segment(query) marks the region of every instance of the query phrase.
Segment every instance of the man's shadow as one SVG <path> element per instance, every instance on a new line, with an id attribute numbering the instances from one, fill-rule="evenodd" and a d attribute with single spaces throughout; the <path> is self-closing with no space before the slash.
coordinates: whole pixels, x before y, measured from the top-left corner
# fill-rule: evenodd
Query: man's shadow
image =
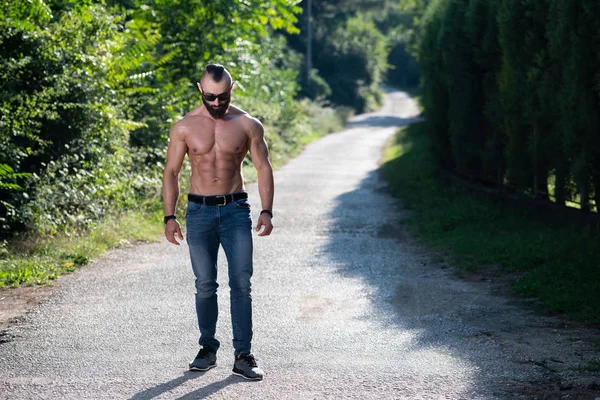
<path id="1" fill-rule="evenodd" d="M 128 400 L 145 400 L 152 399 L 172 390 L 186 382 L 186 381 L 198 378 L 204 375 L 204 373 L 186 371 L 183 375 L 170 381 L 166 382 L 145 390 L 134 395 Z M 234 383 L 243 383 L 243 381 L 232 375 L 220 381 L 214 382 L 204 387 L 199 388 L 194 391 L 177 398 L 179 400 L 184 400 L 199 399 L 215 393 L 227 386 Z"/>

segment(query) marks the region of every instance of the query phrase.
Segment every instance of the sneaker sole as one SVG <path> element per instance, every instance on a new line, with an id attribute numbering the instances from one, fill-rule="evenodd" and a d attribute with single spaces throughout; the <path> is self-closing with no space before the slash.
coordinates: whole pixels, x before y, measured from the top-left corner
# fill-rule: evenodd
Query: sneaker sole
<path id="1" fill-rule="evenodd" d="M 189 367 L 189 371 L 204 372 L 209 370 L 217 366 L 216 363 L 214 364 L 207 366 L 209 367 L 203 368 L 195 367 L 191 366 Z"/>
<path id="2" fill-rule="evenodd" d="M 254 378 L 247 376 L 240 372 L 236 372 L 234 369 L 232 372 L 233 375 L 239 376 L 247 380 L 256 381 L 264 380 L 263 379 L 263 377 L 256 377 Z"/>

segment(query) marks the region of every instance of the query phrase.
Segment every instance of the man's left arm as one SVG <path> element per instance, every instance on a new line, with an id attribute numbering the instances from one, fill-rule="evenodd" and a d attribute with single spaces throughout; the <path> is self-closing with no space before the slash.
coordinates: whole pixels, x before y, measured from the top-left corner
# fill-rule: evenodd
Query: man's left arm
<path id="1" fill-rule="evenodd" d="M 268 147 L 264 137 L 264 129 L 261 123 L 255 119 L 251 119 L 250 124 L 250 144 L 249 148 L 250 154 L 258 175 L 258 187 L 262 208 L 256 227 L 259 236 L 268 236 L 274 228 L 271 221 L 272 215 L 267 212 L 262 212 L 266 210 L 272 213 L 274 194 L 274 186 L 273 171 L 269 156 Z"/>

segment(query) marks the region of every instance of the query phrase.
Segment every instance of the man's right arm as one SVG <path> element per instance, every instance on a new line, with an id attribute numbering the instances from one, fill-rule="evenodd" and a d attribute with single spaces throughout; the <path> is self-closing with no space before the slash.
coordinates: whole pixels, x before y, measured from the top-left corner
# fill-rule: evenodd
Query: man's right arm
<path id="1" fill-rule="evenodd" d="M 165 168 L 163 174 L 163 191 L 162 189 L 165 216 L 175 214 L 176 206 L 179 193 L 179 174 L 187 150 L 187 146 L 185 142 L 185 132 L 184 127 L 177 123 L 170 129 L 170 139 L 167 151 Z M 168 241 L 175 244 L 179 244 L 175 237 L 177 233 L 181 241 L 184 239 L 179 225 L 177 221 L 172 219 L 168 221 L 165 227 L 165 235 Z"/>

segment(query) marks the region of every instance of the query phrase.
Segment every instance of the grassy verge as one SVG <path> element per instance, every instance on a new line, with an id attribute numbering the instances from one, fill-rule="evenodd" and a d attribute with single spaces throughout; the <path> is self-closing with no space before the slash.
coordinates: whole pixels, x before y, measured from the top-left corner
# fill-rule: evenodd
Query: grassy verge
<path id="1" fill-rule="evenodd" d="M 591 323 L 600 323 L 600 238 L 569 228 L 555 228 L 513 211 L 505 210 L 494 204 L 438 182 L 435 177 L 435 163 L 430 150 L 430 144 L 425 129 L 425 122 L 403 128 L 388 144 L 384 157 L 383 174 L 389 185 L 393 195 L 401 199 L 404 206 L 412 211 L 406 222 L 417 236 L 459 268 L 483 273 L 491 267 L 505 271 L 518 272 L 514 287 L 518 293 L 536 298 L 547 312 L 564 313 L 580 321 Z"/>
<path id="2" fill-rule="evenodd" d="M 44 284 L 55 279 L 60 275 L 71 272 L 84 265 L 110 248 L 126 246 L 135 242 L 146 241 L 156 241 L 162 230 L 161 221 L 162 213 L 156 212 L 129 212 L 120 217 L 103 222 L 90 231 L 83 234 L 68 236 L 41 237 L 33 235 L 23 236 L 12 242 L 9 249 L 3 248 L 4 253 L 0 263 L 0 287 L 14 287 L 22 285 L 31 285 Z"/>
<path id="3" fill-rule="evenodd" d="M 128 245 L 134 242 L 159 240 L 163 232 L 162 215 L 162 204 L 156 200 L 146 211 L 141 210 L 136 212 L 124 211 L 121 216 L 103 222 L 90 231 L 74 233 L 70 236 L 41 237 L 33 234 L 20 236 L 9 243 L 0 243 L 0 288 L 45 284 L 88 263 L 109 249 Z M 275 168 L 282 166 L 291 158 L 299 154 L 306 145 L 328 133 L 341 130 L 350 114 L 350 110 L 344 108 L 336 110 L 313 103 L 303 102 L 303 117 L 293 129 L 297 130 L 289 137 L 267 137 L 267 141 L 275 143 L 271 156 Z M 181 193 L 177 208 L 177 215 L 185 215 L 186 199 L 185 195 L 189 189 L 190 166 L 187 160 L 180 178 L 180 187 Z M 251 164 L 245 163 L 243 170 L 246 184 L 257 180 L 256 171 Z"/>

